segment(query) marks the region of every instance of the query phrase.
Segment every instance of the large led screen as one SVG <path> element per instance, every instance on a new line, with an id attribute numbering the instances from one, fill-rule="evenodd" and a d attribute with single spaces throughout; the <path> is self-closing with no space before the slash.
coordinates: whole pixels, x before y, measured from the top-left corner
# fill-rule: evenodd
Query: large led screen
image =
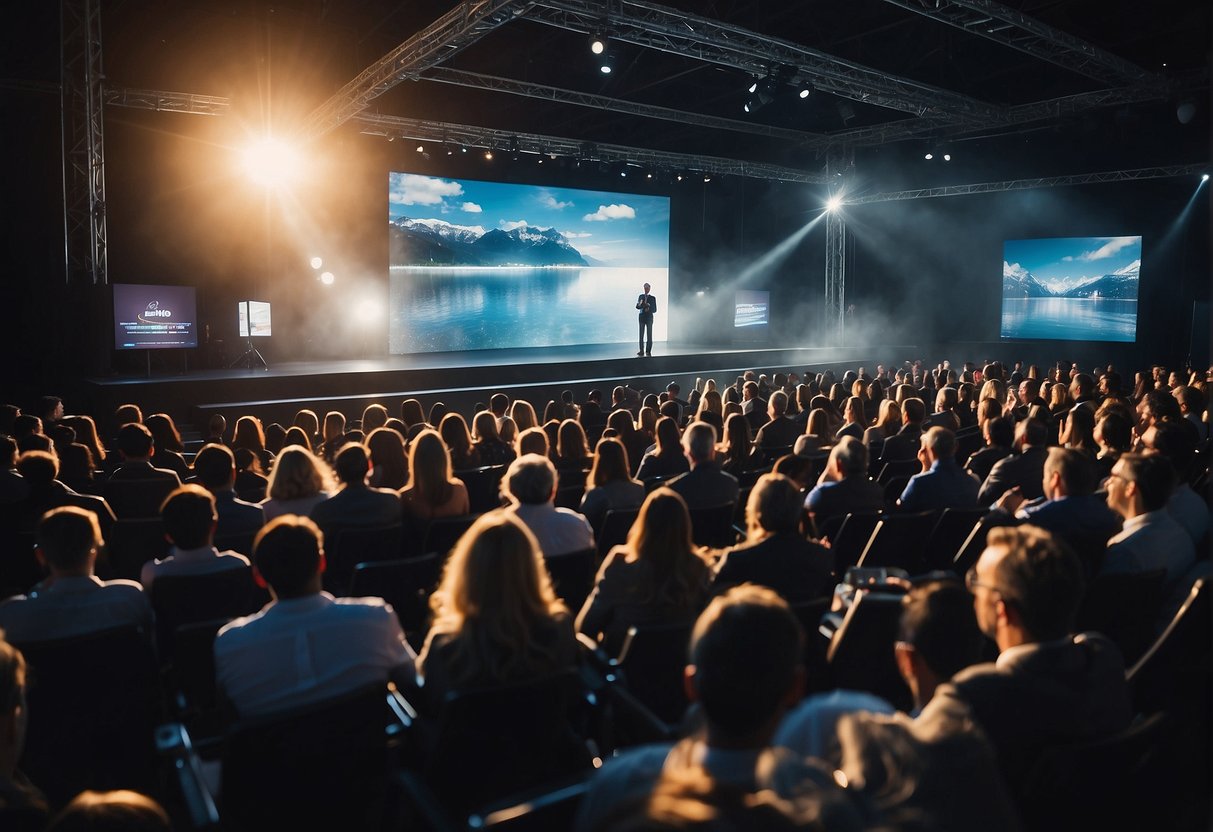
<path id="1" fill-rule="evenodd" d="M 1136 340 L 1137 310 L 1142 243 L 1141 236 L 1009 240 L 1004 242 L 1003 293 L 1000 336 L 1005 339 L 1034 339 L 1132 342 Z"/>
<path id="2" fill-rule="evenodd" d="M 389 352 L 398 354 L 603 343 L 636 343 L 638 333 L 636 300 L 647 282 L 658 304 L 653 327 L 654 341 L 666 341 L 671 300 L 668 293 L 670 206 L 668 197 L 451 179 L 394 172 L 389 174 Z"/>
<path id="3" fill-rule="evenodd" d="M 116 349 L 150 349 L 193 348 L 198 346 L 195 288 L 191 287 L 120 284 L 113 284 L 114 333 Z"/>

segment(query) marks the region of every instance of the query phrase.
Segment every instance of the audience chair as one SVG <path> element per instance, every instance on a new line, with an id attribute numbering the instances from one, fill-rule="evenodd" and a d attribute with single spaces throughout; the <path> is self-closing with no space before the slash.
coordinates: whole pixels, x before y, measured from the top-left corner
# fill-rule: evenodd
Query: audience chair
<path id="1" fill-rule="evenodd" d="M 168 555 L 170 546 L 165 536 L 162 520 L 158 516 L 141 519 L 119 519 L 114 523 L 106 540 L 104 556 L 98 559 L 97 573 L 105 579 L 120 578 L 139 581 L 143 564 L 154 559 L 162 559 Z"/>
<path id="2" fill-rule="evenodd" d="M 151 584 L 150 599 L 156 617 L 157 645 L 162 665 L 172 663 L 175 633 L 180 626 L 218 619 L 229 619 L 252 614 L 261 609 L 270 599 L 268 592 L 257 586 L 253 579 L 251 566 L 196 575 L 159 577 Z"/>
<path id="3" fill-rule="evenodd" d="M 585 490 L 584 482 L 580 484 L 568 485 L 561 484 L 556 493 L 554 501 L 555 506 L 562 508 L 568 508 L 575 511 L 579 509 Z"/>
<path id="4" fill-rule="evenodd" d="M 253 552 L 253 545 L 257 531 L 222 535 L 216 535 L 213 546 L 220 551 L 234 551 L 251 559 Z"/>
<path id="5" fill-rule="evenodd" d="M 436 553 L 444 559 L 450 550 L 479 517 L 478 513 L 456 517 L 446 517 L 433 520 L 428 527 L 422 549 L 424 553 Z"/>
<path id="6" fill-rule="evenodd" d="M 160 704 L 155 661 L 148 635 L 139 627 L 125 627 L 56 640 L 17 643 L 30 668 L 27 695 L 29 719 L 22 769 L 46 794 L 52 805 L 63 805 L 82 790 L 127 788 L 146 792 L 154 784 L 155 758 L 153 730 L 159 720 Z"/>
<path id="7" fill-rule="evenodd" d="M 35 534 L 20 532 L 9 526 L 0 525 L 0 599 L 24 593 L 45 576 L 45 571 L 39 563 L 34 550 L 35 544 Z"/>
<path id="8" fill-rule="evenodd" d="M 1210 655 L 1213 648 L 1213 634 L 1210 627 L 1210 589 L 1213 577 L 1205 576 L 1196 580 L 1183 603 L 1163 632 L 1125 675 L 1133 691 L 1135 706 L 1139 712 L 1151 712 L 1171 707 L 1176 700 L 1192 697 L 1207 711 L 1208 696 L 1202 693 L 1210 688 Z"/>
<path id="9" fill-rule="evenodd" d="M 325 589 L 336 595 L 346 595 L 349 588 L 350 579 L 357 563 L 392 560 L 399 557 L 403 544 L 403 526 L 399 523 L 384 526 L 339 528 L 325 544 L 326 567 L 323 579 Z"/>
<path id="10" fill-rule="evenodd" d="M 956 435 L 957 444 L 956 461 L 963 467 L 971 455 L 984 446 L 984 439 L 978 426 L 961 429 Z"/>
<path id="11" fill-rule="evenodd" d="M 919 513 L 885 515 L 877 523 L 856 565 L 864 568 L 893 567 L 903 569 L 912 575 L 919 574 L 923 571 L 923 553 L 928 538 L 936 522 L 937 513 L 933 510 Z"/>
<path id="12" fill-rule="evenodd" d="M 687 651 L 692 627 L 688 624 L 630 627 L 617 657 L 611 661 L 611 666 L 623 679 L 627 690 L 655 715 L 669 725 L 679 724 L 688 706 L 683 681 L 683 670 L 686 664 Z"/>
<path id="13" fill-rule="evenodd" d="M 177 488 L 172 480 L 155 479 L 151 480 L 110 480 L 104 481 L 100 490 L 101 494 L 108 503 L 118 519 L 154 518 L 159 516 L 160 507 L 167 496 Z"/>
<path id="14" fill-rule="evenodd" d="M 552 581 L 554 591 L 565 603 L 569 610 L 580 610 L 593 587 L 597 569 L 597 550 L 592 548 L 580 551 L 545 557 L 544 561 Z"/>
<path id="15" fill-rule="evenodd" d="M 800 623 L 804 633 L 804 650 L 803 654 L 808 685 L 812 692 L 825 691 L 828 677 L 827 668 L 827 651 L 829 643 L 819 632 L 823 617 L 829 612 L 833 599 L 831 595 L 823 598 L 791 604 L 789 607 Z"/>
<path id="16" fill-rule="evenodd" d="M 504 464 L 455 471 L 454 476 L 463 481 L 467 489 L 471 513 L 478 514 L 501 507 L 500 482 L 507 468 Z"/>
<path id="17" fill-rule="evenodd" d="M 404 631 L 414 645 L 422 644 L 429 625 L 430 615 L 429 598 L 440 580 L 444 558 L 440 554 L 433 553 L 416 558 L 360 563 L 354 569 L 349 588 L 349 596 L 354 597 L 381 597 L 392 606 Z"/>
<path id="18" fill-rule="evenodd" d="M 1077 632 L 1092 631 L 1101 633 L 1119 645 L 1126 667 L 1137 661 L 1149 647 L 1155 635 L 1157 617 L 1162 599 L 1166 569 L 1145 572 L 1104 575 L 1093 579 L 1087 587 L 1076 621 Z"/>
<path id="19" fill-rule="evenodd" d="M 188 725 L 197 741 L 218 740 L 229 718 L 222 708 L 217 689 L 213 647 L 218 631 L 232 619 L 218 618 L 182 625 L 174 631 L 174 660 L 163 676 L 164 689 L 173 712 Z"/>
<path id="20" fill-rule="evenodd" d="M 614 546 L 624 544 L 631 529 L 639 514 L 640 508 L 628 509 L 612 509 L 607 511 L 601 528 L 597 535 L 597 551 L 599 559 L 604 558 Z"/>
<path id="21" fill-rule="evenodd" d="M 985 548 L 990 525 L 984 520 L 974 526 L 957 550 L 953 559 L 951 570 L 958 575 L 963 576 L 976 564 Z"/>
<path id="22" fill-rule="evenodd" d="M 829 536 L 830 546 L 834 559 L 834 575 L 840 579 L 845 574 L 846 570 L 857 563 L 872 534 L 883 515 L 878 513 L 850 513 L 844 518 L 833 535 Z"/>
<path id="23" fill-rule="evenodd" d="M 692 526 L 692 537 L 695 545 L 717 548 L 726 548 L 737 544 L 738 535 L 733 525 L 735 503 L 728 503 L 718 506 L 692 508 L 689 512 Z"/>
<path id="24" fill-rule="evenodd" d="M 899 475 L 889 479 L 881 484 L 883 488 L 883 496 L 886 507 L 893 509 L 897 507 L 899 498 L 906 488 L 911 478 L 911 475 Z"/>
<path id="25" fill-rule="evenodd" d="M 885 699 L 899 709 L 907 711 L 912 707 L 909 691 L 897 668 L 894 653 L 901 613 L 902 595 L 888 592 L 859 590 L 828 647 L 827 658 L 831 687 L 870 692 Z"/>
<path id="26" fill-rule="evenodd" d="M 916 459 L 888 461 L 884 463 L 876 480 L 878 484 L 884 486 L 894 479 L 901 477 L 909 478 L 922 471 L 922 464 Z"/>
<path id="27" fill-rule="evenodd" d="M 572 829 L 579 805 L 590 788 L 591 777 L 580 773 L 559 783 L 546 784 L 540 791 L 526 791 L 482 808 L 468 817 L 467 824 L 468 829 L 498 830 L 496 832 L 549 832 L 555 830 Z"/>
<path id="28" fill-rule="evenodd" d="M 984 506 L 976 508 L 947 508 L 942 511 L 926 542 L 924 549 L 925 570 L 930 571 L 953 570 L 955 557 L 961 546 L 988 511 Z"/>

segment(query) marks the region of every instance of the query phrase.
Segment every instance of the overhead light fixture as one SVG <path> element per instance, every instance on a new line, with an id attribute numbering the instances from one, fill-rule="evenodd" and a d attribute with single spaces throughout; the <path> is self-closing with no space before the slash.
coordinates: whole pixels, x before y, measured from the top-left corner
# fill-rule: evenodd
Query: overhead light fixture
<path id="1" fill-rule="evenodd" d="M 805 85 L 801 87 L 798 93 L 798 97 L 803 100 L 808 98 L 812 92 L 812 87 L 809 85 Z"/>
<path id="2" fill-rule="evenodd" d="M 825 206 L 827 211 L 832 212 L 839 210 L 842 204 L 842 197 L 835 193 L 828 198 Z"/>
<path id="3" fill-rule="evenodd" d="M 1208 175 L 1207 173 L 1202 175 L 1201 181 L 1206 183 L 1209 179 L 1209 173 Z"/>
<path id="4" fill-rule="evenodd" d="M 931 152 L 929 151 L 925 154 L 924 159 L 927 160 L 933 160 L 934 156 L 935 155 Z"/>
<path id="5" fill-rule="evenodd" d="M 608 50 L 601 53 L 599 69 L 602 74 L 609 75 L 613 70 L 613 57 Z"/>
<path id="6" fill-rule="evenodd" d="M 712 177 L 709 175 L 705 174 L 703 178 L 704 183 L 709 183 L 712 181 Z"/>
<path id="7" fill-rule="evenodd" d="M 597 55 L 601 55 L 605 53 L 607 48 L 607 40 L 606 35 L 600 32 L 596 32 L 592 37 L 590 41 L 590 49 L 593 54 Z"/>
<path id="8" fill-rule="evenodd" d="M 746 101 L 743 108 L 746 113 L 755 113 L 762 107 L 770 103 L 774 98 L 778 89 L 778 84 L 769 72 L 763 79 L 756 81 L 748 88 L 749 96 Z"/>
<path id="9" fill-rule="evenodd" d="M 420 153 L 424 153 L 425 151 L 424 145 L 419 144 L 416 148 L 416 152 Z"/>
<path id="10" fill-rule="evenodd" d="M 946 162 L 950 162 L 952 157 L 950 153 L 945 152 L 943 155 L 943 160 Z"/>
<path id="11" fill-rule="evenodd" d="M 484 159 L 491 161 L 493 158 L 493 153 L 491 149 L 486 149 L 484 155 Z"/>

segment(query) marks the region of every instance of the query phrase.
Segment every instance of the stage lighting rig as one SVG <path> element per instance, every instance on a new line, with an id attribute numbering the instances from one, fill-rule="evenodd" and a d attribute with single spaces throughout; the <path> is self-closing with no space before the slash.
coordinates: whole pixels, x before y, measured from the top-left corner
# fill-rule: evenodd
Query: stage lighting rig
<path id="1" fill-rule="evenodd" d="M 743 108 L 746 113 L 754 113 L 773 100 L 778 90 L 778 83 L 769 72 L 763 79 L 755 81 L 748 89 L 749 95 Z"/>
<path id="2" fill-rule="evenodd" d="M 591 37 L 590 44 L 590 51 L 595 55 L 603 55 L 607 50 L 608 44 L 608 40 L 605 34 L 601 32 L 597 32 Z"/>
<path id="3" fill-rule="evenodd" d="M 825 206 L 827 211 L 832 213 L 838 211 L 842 205 L 842 197 L 837 194 L 833 194 L 827 200 Z"/>

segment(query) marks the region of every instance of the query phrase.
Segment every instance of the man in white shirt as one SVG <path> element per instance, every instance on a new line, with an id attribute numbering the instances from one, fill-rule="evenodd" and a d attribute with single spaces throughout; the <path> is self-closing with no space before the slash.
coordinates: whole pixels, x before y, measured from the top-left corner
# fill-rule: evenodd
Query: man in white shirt
<path id="1" fill-rule="evenodd" d="M 218 522 L 215 498 L 202 486 L 189 484 L 181 487 L 169 495 L 160 510 L 166 538 L 173 544 L 168 558 L 146 562 L 141 571 L 140 581 L 146 591 L 151 591 L 152 582 L 158 577 L 202 575 L 249 566 L 249 561 L 245 556 L 233 551 L 219 552 L 212 543 Z"/>
<path id="2" fill-rule="evenodd" d="M 406 641 L 392 607 L 379 598 L 335 598 L 321 590 L 324 561 L 321 532 L 310 519 L 289 515 L 274 519 L 257 536 L 253 552 L 254 577 L 270 591 L 273 600 L 257 614 L 233 621 L 219 631 L 215 644 L 216 677 L 220 689 L 242 717 L 256 717 L 329 700 L 376 683 L 410 683 L 415 677 L 415 654 Z"/>
<path id="3" fill-rule="evenodd" d="M 584 516 L 570 509 L 555 507 L 554 500 L 557 488 L 556 471 L 549 459 L 535 454 L 527 454 L 512 462 L 503 481 L 503 489 L 513 504 L 507 509 L 526 525 L 535 536 L 545 557 L 549 557 L 583 551 L 595 547 L 592 528 Z"/>

